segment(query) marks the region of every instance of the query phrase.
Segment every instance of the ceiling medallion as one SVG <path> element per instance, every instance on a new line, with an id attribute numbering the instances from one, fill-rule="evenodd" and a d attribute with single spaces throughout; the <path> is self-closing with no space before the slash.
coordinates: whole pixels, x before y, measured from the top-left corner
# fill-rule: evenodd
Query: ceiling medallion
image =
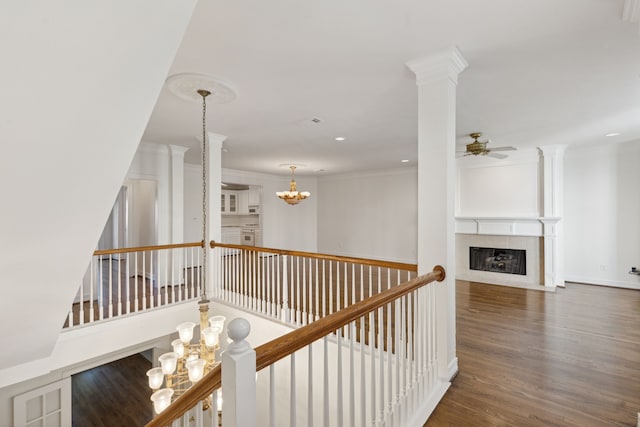
<path id="1" fill-rule="evenodd" d="M 166 85 L 170 92 L 184 100 L 194 102 L 201 102 L 202 98 L 198 91 L 203 89 L 211 93 L 207 99 L 207 103 L 212 104 L 221 104 L 233 101 L 237 97 L 236 92 L 231 84 L 216 77 L 205 74 L 197 73 L 179 73 L 169 76 L 166 80 Z"/>

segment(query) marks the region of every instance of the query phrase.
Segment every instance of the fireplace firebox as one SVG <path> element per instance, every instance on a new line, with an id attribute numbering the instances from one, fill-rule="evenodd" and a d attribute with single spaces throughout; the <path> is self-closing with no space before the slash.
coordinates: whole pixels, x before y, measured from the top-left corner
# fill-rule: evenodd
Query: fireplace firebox
<path id="1" fill-rule="evenodd" d="M 469 247 L 469 265 L 471 270 L 485 271 L 503 273 L 509 274 L 526 275 L 526 250 L 494 248 L 474 247 Z"/>

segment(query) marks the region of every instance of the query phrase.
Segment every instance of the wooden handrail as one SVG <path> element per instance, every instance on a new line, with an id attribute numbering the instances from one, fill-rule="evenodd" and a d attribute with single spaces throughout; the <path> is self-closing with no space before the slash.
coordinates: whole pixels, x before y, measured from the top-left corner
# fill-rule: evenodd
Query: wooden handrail
<path id="1" fill-rule="evenodd" d="M 446 276 L 444 268 L 438 265 L 431 272 L 377 294 L 284 335 L 256 348 L 256 372 L 267 367 L 346 325 L 379 308 L 434 281 L 443 281 Z M 171 404 L 166 410 L 159 414 L 145 426 L 149 427 L 161 427 L 166 426 L 179 417 L 215 390 L 221 387 L 221 364 L 216 367 Z"/>
<path id="2" fill-rule="evenodd" d="M 210 241 L 210 248 L 220 247 L 245 250 L 250 251 L 272 253 L 280 255 L 285 255 L 296 256 L 342 262 L 361 264 L 379 267 L 417 272 L 417 264 L 412 264 L 371 259 L 352 257 L 340 256 L 328 254 L 321 254 L 309 252 L 287 250 L 249 246 L 231 244 L 227 244 Z"/>
<path id="3" fill-rule="evenodd" d="M 173 244 L 150 246 L 134 247 L 117 249 L 99 250 L 94 251 L 93 255 L 105 255 L 125 253 L 138 252 L 149 251 L 154 250 L 173 249 L 191 247 L 202 247 L 204 242 L 200 241 L 200 242 L 185 243 L 179 244 Z"/>

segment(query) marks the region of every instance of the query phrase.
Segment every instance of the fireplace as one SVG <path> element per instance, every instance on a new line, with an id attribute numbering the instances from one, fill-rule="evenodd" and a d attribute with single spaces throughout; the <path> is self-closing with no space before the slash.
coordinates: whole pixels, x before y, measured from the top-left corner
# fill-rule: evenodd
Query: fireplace
<path id="1" fill-rule="evenodd" d="M 469 249 L 469 267 L 471 270 L 484 271 L 509 274 L 526 275 L 526 250 L 501 248 L 491 248 L 471 246 Z"/>

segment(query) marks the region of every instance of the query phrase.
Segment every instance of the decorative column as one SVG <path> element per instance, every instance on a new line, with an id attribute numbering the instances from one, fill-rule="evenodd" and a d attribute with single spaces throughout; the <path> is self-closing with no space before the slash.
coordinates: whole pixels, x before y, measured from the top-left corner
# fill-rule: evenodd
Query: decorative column
<path id="1" fill-rule="evenodd" d="M 169 145 L 170 157 L 170 181 L 169 185 L 170 189 L 171 232 L 171 243 L 177 244 L 184 243 L 184 156 L 188 148 L 175 145 Z M 182 283 L 181 278 L 183 274 L 184 258 L 181 250 L 171 250 L 172 258 L 170 265 L 172 272 L 172 283 Z"/>
<path id="2" fill-rule="evenodd" d="M 438 375 L 443 381 L 449 381 L 458 371 L 456 352 L 455 313 L 455 216 L 454 208 L 455 182 L 456 89 L 458 76 L 468 65 L 457 48 L 450 48 L 422 59 L 411 61 L 406 65 L 416 74 L 418 91 L 418 274 L 425 274 L 438 264 L 446 269 L 446 279 L 436 284 L 436 303 Z"/>
<path id="3" fill-rule="evenodd" d="M 543 167 L 543 209 L 541 221 L 544 226 L 544 287 L 553 287 L 557 286 L 564 287 L 564 249 L 562 228 L 563 208 L 563 161 L 566 145 L 551 145 L 538 147 L 542 157 Z"/>
<path id="4" fill-rule="evenodd" d="M 248 321 L 242 318 L 235 318 L 228 324 L 228 336 L 232 341 L 222 355 L 222 387 L 223 393 L 222 416 L 222 425 L 232 427 L 256 426 L 256 354 L 246 339 L 250 331 L 250 325 Z"/>
<path id="5" fill-rule="evenodd" d="M 223 135 L 210 132 L 208 132 L 208 140 L 206 158 L 208 163 L 207 168 L 208 177 L 207 199 L 207 207 L 208 211 L 207 226 L 207 240 L 206 244 L 212 240 L 219 242 L 221 241 L 221 196 L 222 174 L 222 146 L 227 137 Z M 218 264 L 215 263 L 216 251 L 210 251 L 207 260 L 207 282 L 209 286 L 207 290 L 208 295 L 213 296 L 217 296 L 220 283 L 215 279 L 217 275 L 213 268 Z"/>

